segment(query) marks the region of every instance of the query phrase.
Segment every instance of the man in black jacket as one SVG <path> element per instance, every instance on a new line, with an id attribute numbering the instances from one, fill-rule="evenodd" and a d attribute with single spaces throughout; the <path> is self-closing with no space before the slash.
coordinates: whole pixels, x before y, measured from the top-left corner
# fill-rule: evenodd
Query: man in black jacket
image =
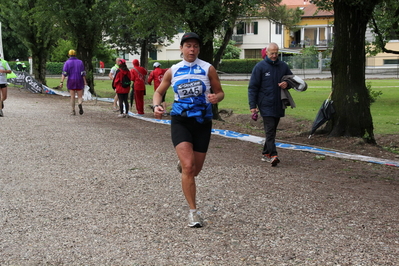
<path id="1" fill-rule="evenodd" d="M 279 125 L 280 118 L 285 116 L 285 110 L 282 103 L 281 96 L 281 89 L 289 89 L 287 81 L 281 82 L 283 76 L 288 75 L 292 75 L 292 73 L 288 66 L 285 62 L 279 60 L 278 56 L 279 48 L 276 43 L 270 43 L 267 48 L 267 56 L 253 68 L 251 77 L 248 88 L 248 93 L 249 105 L 251 113 L 254 113 L 259 111 L 263 119 L 264 127 L 266 138 L 262 154 L 262 161 L 270 162 L 272 166 L 276 166 L 280 162 L 276 148 L 275 142 L 277 126 Z"/>

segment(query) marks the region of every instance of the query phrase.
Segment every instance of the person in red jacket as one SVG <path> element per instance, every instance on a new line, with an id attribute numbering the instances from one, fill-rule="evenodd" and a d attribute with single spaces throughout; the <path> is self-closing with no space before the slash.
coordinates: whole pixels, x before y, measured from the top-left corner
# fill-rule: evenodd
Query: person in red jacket
<path id="1" fill-rule="evenodd" d="M 126 75 L 128 76 L 129 80 L 132 80 L 131 73 L 127 67 L 125 59 L 120 59 L 118 63 L 119 69 L 116 71 L 114 80 L 113 81 L 113 85 L 118 96 L 119 102 L 120 113 L 117 117 L 128 117 L 129 106 L 128 101 L 128 96 L 130 89 L 130 83 L 128 84 L 124 84 L 124 79 L 122 78 Z"/>
<path id="2" fill-rule="evenodd" d="M 266 47 L 262 49 L 261 52 L 262 57 L 264 60 L 267 55 L 267 47 Z"/>
<path id="3" fill-rule="evenodd" d="M 99 73 L 103 75 L 101 76 L 104 76 L 105 70 L 105 65 L 103 61 L 101 61 L 99 62 L 100 70 L 99 68 Z"/>
<path id="4" fill-rule="evenodd" d="M 168 69 L 162 69 L 160 68 L 161 64 L 159 62 L 155 62 L 153 65 L 154 69 L 149 75 L 148 80 L 147 80 L 149 85 L 151 85 L 151 82 L 154 81 L 154 91 L 157 89 L 161 82 L 165 73 Z M 162 105 L 164 112 L 164 116 L 166 116 L 166 101 L 165 103 L 166 92 L 163 96 L 161 105 Z"/>
<path id="5" fill-rule="evenodd" d="M 132 80 L 134 83 L 134 97 L 136 104 L 136 108 L 137 112 L 141 115 L 144 114 L 144 106 L 145 84 L 145 79 L 147 74 L 147 70 L 143 67 L 139 66 L 139 60 L 135 59 L 133 61 L 133 67 L 130 71 Z"/>

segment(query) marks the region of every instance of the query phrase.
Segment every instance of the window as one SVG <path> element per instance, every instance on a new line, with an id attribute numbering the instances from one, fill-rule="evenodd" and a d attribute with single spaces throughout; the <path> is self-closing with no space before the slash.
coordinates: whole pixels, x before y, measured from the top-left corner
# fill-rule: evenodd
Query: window
<path id="1" fill-rule="evenodd" d="M 157 60 L 157 50 L 151 50 L 149 53 L 149 57 L 153 60 Z"/>
<path id="2" fill-rule="evenodd" d="M 275 34 L 281 35 L 282 33 L 282 24 L 280 23 L 276 23 L 275 26 Z"/>
<path id="3" fill-rule="evenodd" d="M 119 58 L 121 58 L 127 60 L 129 59 L 129 53 L 128 53 L 124 51 L 121 50 L 117 53 L 119 54 Z"/>
<path id="4" fill-rule="evenodd" d="M 244 58 L 247 59 L 254 58 L 258 58 L 256 59 L 262 58 L 261 55 L 261 49 L 245 49 L 244 52 Z"/>
<path id="5" fill-rule="evenodd" d="M 246 34 L 257 34 L 258 32 L 257 33 L 258 29 L 257 30 L 258 26 L 258 22 L 253 22 L 249 23 L 246 23 Z"/>
<path id="6" fill-rule="evenodd" d="M 258 22 L 239 22 L 236 27 L 238 36 L 239 35 L 250 34 L 258 34 Z"/>
<path id="7" fill-rule="evenodd" d="M 399 64 L 399 59 L 385 59 L 383 60 L 384 64 Z"/>
<path id="8" fill-rule="evenodd" d="M 241 35 L 245 34 L 245 23 L 243 22 L 239 22 L 236 27 L 237 29 L 237 34 L 243 34 Z"/>

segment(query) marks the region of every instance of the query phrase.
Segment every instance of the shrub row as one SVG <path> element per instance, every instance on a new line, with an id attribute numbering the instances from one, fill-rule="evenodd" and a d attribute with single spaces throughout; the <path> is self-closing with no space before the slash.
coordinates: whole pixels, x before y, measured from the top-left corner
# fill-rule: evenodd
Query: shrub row
<path id="1" fill-rule="evenodd" d="M 224 59 L 219 66 L 218 70 L 219 72 L 228 73 L 244 73 L 242 74 L 250 73 L 255 65 L 261 60 L 259 59 Z M 170 68 L 172 65 L 177 63 L 181 61 L 182 60 L 149 60 L 148 68 L 151 70 L 154 62 L 158 62 L 160 63 L 162 68 Z"/>
<path id="2" fill-rule="evenodd" d="M 218 71 L 225 73 L 244 73 L 242 74 L 250 73 L 255 65 L 261 60 L 259 59 L 224 59 L 219 66 Z M 63 62 L 47 62 L 47 75 L 60 75 L 62 71 Z M 182 60 L 149 60 L 148 67 L 149 71 L 153 69 L 153 63 L 158 62 L 160 63 L 162 68 L 169 68 L 173 65 L 181 61 Z M 12 67 L 11 65 L 10 63 L 10 67 Z"/>
<path id="3" fill-rule="evenodd" d="M 218 71 L 222 73 L 239 73 L 246 74 L 251 73 L 252 69 L 261 59 L 223 59 L 219 66 Z M 47 75 L 61 75 L 64 62 L 47 62 Z M 169 68 L 173 65 L 181 61 L 182 60 L 149 60 L 148 67 L 149 71 L 153 69 L 153 63 L 158 62 L 160 63 L 162 68 Z M 291 68 L 293 67 L 302 68 L 297 66 L 303 61 L 297 62 L 289 60 L 284 60 L 288 63 Z M 15 62 L 9 62 L 10 67 L 15 70 Z M 313 62 L 308 62 L 308 66 L 312 64 L 318 64 Z M 27 67 L 29 68 L 29 62 L 24 62 Z M 96 67 L 96 62 L 92 64 Z"/>

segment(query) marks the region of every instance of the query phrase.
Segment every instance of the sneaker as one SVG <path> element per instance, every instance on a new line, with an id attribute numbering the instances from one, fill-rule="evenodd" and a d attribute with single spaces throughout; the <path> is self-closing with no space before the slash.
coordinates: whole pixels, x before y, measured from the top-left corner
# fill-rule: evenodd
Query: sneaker
<path id="1" fill-rule="evenodd" d="M 82 106 L 82 104 L 80 104 L 78 105 L 79 109 L 79 113 L 81 116 L 84 112 Z"/>
<path id="2" fill-rule="evenodd" d="M 4 111 L 0 110 L 0 117 L 3 117 L 3 112 Z"/>
<path id="3" fill-rule="evenodd" d="M 125 114 L 120 114 L 119 113 L 118 118 L 124 118 L 125 116 Z"/>
<path id="4" fill-rule="evenodd" d="M 76 113 L 74 109 L 73 111 L 71 111 L 70 115 L 76 115 Z"/>
<path id="5" fill-rule="evenodd" d="M 202 224 L 200 216 L 198 212 L 189 212 L 188 219 L 189 223 L 188 224 L 189 227 L 194 228 L 198 228 L 202 227 Z"/>
<path id="6" fill-rule="evenodd" d="M 182 173 L 182 169 L 180 161 L 178 161 L 177 168 L 178 172 L 181 173 Z"/>
<path id="7" fill-rule="evenodd" d="M 121 110 L 120 109 L 116 107 L 113 107 L 113 112 L 117 112 Z"/>
<path id="8" fill-rule="evenodd" d="M 261 160 L 264 162 L 269 162 L 270 163 L 271 162 L 271 158 L 269 154 L 263 154 Z"/>
<path id="9" fill-rule="evenodd" d="M 270 162 L 272 166 L 273 167 L 277 165 L 280 161 L 278 157 L 276 156 L 272 156 Z"/>

